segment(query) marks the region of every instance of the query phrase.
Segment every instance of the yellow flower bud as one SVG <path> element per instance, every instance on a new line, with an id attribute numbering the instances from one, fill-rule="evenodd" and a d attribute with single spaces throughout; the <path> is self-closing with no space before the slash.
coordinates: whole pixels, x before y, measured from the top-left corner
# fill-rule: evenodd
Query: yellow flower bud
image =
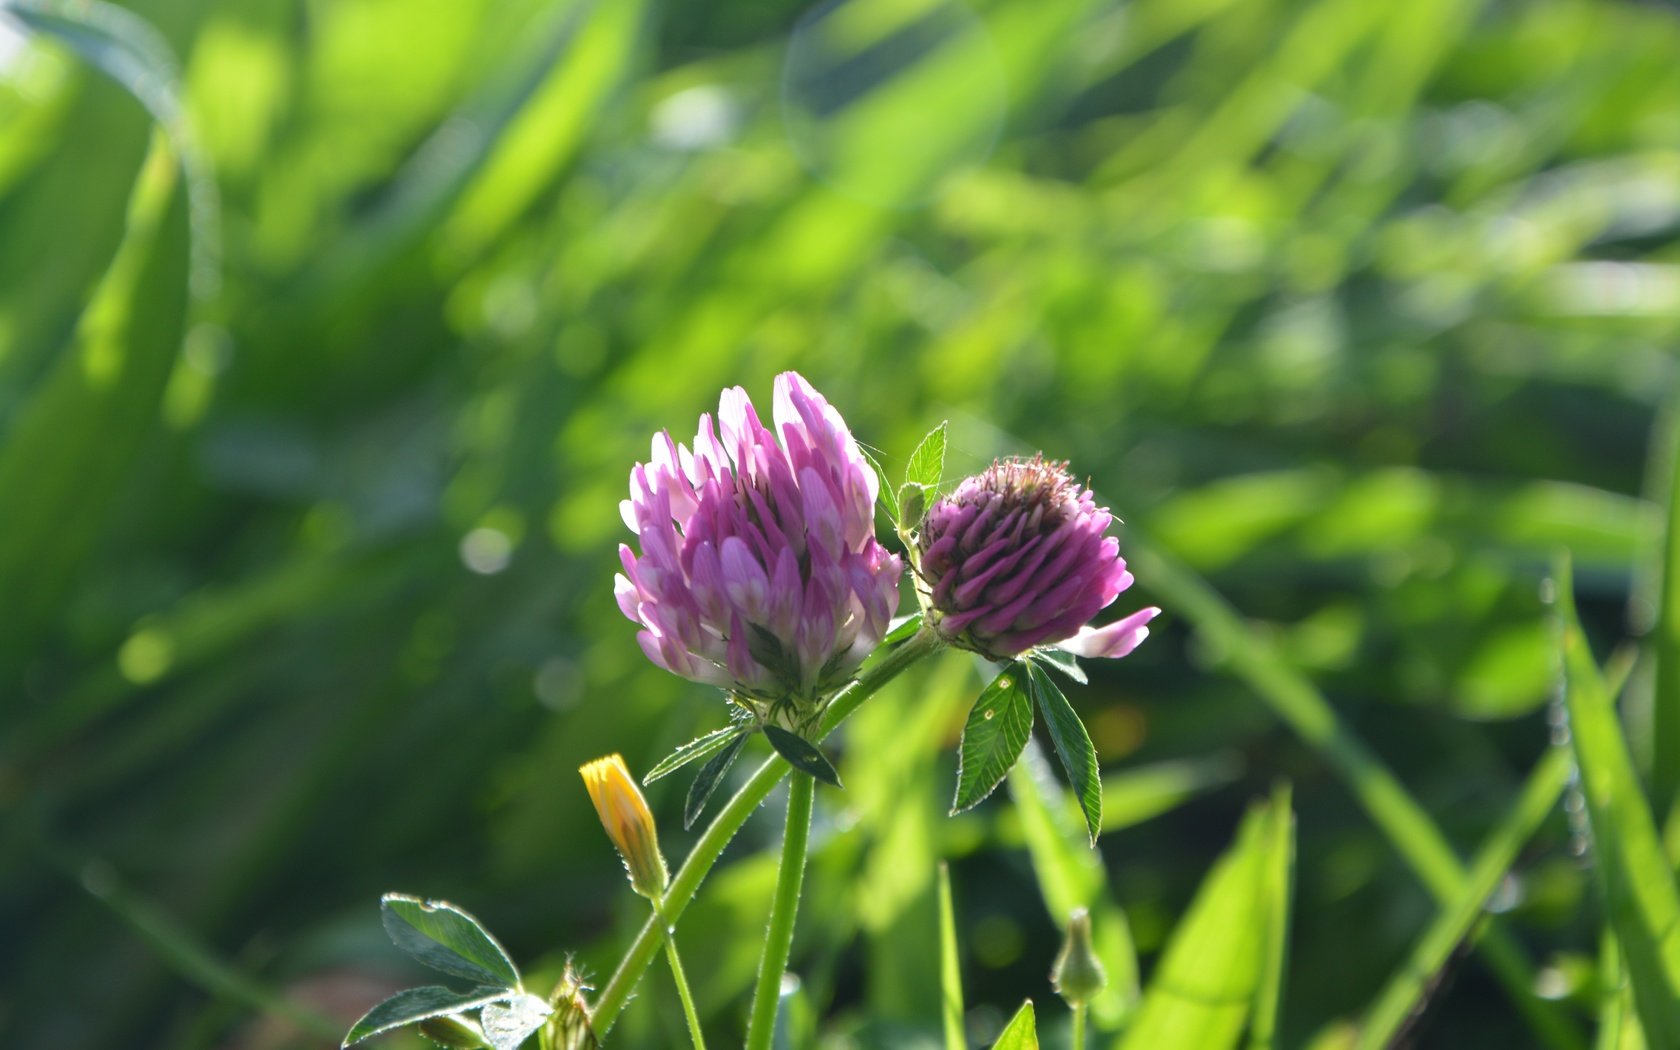
<path id="1" fill-rule="evenodd" d="M 651 812 L 620 755 L 614 754 L 580 766 L 580 772 L 603 826 L 622 858 L 635 891 L 655 902 L 661 898 L 669 880 L 666 865 L 658 846 L 656 829 Z"/>

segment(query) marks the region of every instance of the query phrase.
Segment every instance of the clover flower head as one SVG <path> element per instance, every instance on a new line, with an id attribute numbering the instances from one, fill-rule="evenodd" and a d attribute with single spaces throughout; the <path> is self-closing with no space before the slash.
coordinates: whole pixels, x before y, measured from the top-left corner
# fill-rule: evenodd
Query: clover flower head
<path id="1" fill-rule="evenodd" d="M 966 479 L 929 509 L 917 533 L 920 581 L 930 608 L 930 620 L 950 643 L 1001 660 L 1051 642 L 1079 656 L 1116 658 L 1126 655 L 1149 634 L 1146 625 L 1161 610 L 1149 607 L 1099 629 L 1084 625 L 1134 582 L 1114 537 L 1105 534 L 1114 516 L 1067 472 L 1067 464 L 1038 457 L 1002 460 Z"/>
<path id="2" fill-rule="evenodd" d="M 754 700 L 762 718 L 792 700 L 801 706 L 822 699 L 843 684 L 884 635 L 897 605 L 902 561 L 877 543 L 873 523 L 878 481 L 838 412 L 796 373 L 786 371 L 775 379 L 771 429 L 762 423 L 744 389 L 724 390 L 716 419 L 702 414 L 692 448 L 677 444 L 666 431 L 655 436 L 650 460 L 631 470 L 630 497 L 621 504 L 624 521 L 639 539 L 640 555 L 624 544 L 615 591 L 622 613 L 642 627 L 637 638 L 650 661 L 677 674 Z"/>

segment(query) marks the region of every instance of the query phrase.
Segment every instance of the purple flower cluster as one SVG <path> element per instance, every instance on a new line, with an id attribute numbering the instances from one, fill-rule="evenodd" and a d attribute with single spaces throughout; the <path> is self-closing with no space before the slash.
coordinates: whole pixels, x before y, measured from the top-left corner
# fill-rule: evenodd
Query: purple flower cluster
<path id="1" fill-rule="evenodd" d="M 763 701 L 817 701 L 842 684 L 880 641 L 896 608 L 903 563 L 875 540 L 873 521 L 878 481 L 838 412 L 797 374 L 787 371 L 774 380 L 773 431 L 762 424 L 745 391 L 738 387 L 722 392 L 715 431 L 711 416 L 702 414 L 692 451 L 662 432 L 654 437 L 651 460 L 631 470 L 630 497 L 620 505 L 625 522 L 639 538 L 640 557 L 627 545 L 619 546 L 624 572 L 615 579 L 619 609 L 642 628 L 637 639 L 651 661 L 684 677 Z"/>
<path id="2" fill-rule="evenodd" d="M 1098 630 L 1083 625 L 1134 582 L 1114 538 L 1105 534 L 1114 517 L 1067 473 L 1066 464 L 1047 461 L 1040 457 L 1004 460 L 960 483 L 951 495 L 933 504 L 918 531 L 919 571 L 937 629 L 952 643 L 995 659 L 1008 658 L 1049 642 L 1078 655 L 1115 658 L 1126 655 L 1149 634 L 1146 625 L 1161 610 L 1148 607 Z"/>

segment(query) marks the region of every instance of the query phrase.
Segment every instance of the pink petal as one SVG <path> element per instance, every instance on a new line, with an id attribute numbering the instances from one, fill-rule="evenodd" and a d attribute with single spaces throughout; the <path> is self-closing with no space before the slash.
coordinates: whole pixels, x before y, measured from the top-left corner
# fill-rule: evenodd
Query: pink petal
<path id="1" fill-rule="evenodd" d="M 1128 654 L 1148 636 L 1147 624 L 1161 612 L 1159 608 L 1147 607 L 1120 620 L 1100 628 L 1084 627 L 1072 638 L 1059 643 L 1059 647 L 1075 655 L 1093 658 L 1119 658 Z"/>

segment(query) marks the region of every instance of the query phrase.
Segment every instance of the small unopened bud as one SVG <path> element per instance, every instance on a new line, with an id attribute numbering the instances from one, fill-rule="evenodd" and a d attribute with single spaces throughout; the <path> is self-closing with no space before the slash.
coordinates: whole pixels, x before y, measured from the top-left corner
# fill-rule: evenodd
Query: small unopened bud
<path id="1" fill-rule="evenodd" d="M 1093 949 L 1089 914 L 1084 908 L 1074 910 L 1070 918 L 1066 939 L 1053 967 L 1051 978 L 1056 992 L 1071 1005 L 1088 1003 L 1106 988 L 1106 974 Z"/>
<path id="2" fill-rule="evenodd" d="M 465 1050 L 479 1050 L 490 1046 L 478 1025 L 468 1019 L 452 1015 L 428 1018 L 418 1024 L 418 1031 L 423 1037 L 440 1046 Z"/>
<path id="3" fill-rule="evenodd" d="M 561 979 L 551 995 L 549 1004 L 552 1011 L 547 1021 L 543 1045 L 553 1050 L 598 1050 L 600 1045 L 592 1029 L 590 1010 L 583 994 L 586 987 L 568 961 Z"/>
<path id="4" fill-rule="evenodd" d="M 635 891 L 655 902 L 661 898 L 669 880 L 667 868 L 658 846 L 656 829 L 651 812 L 620 755 L 614 754 L 580 766 L 580 771 L 603 826 L 622 858 Z"/>

